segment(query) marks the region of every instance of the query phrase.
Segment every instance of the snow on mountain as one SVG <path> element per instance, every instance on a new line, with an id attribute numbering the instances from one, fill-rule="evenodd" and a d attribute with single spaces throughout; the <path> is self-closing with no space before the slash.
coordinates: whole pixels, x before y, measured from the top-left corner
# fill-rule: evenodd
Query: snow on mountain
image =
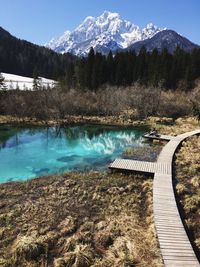
<path id="1" fill-rule="evenodd" d="M 26 77 L 12 74 L 5 73 L 1 73 L 2 75 L 5 79 L 4 81 L 6 86 L 8 90 L 11 89 L 28 90 L 32 90 L 33 88 L 33 78 Z M 54 86 L 55 82 L 56 81 L 40 77 L 41 85 L 42 86 L 45 88 L 49 88 L 48 87 L 52 88 Z"/>
<path id="2" fill-rule="evenodd" d="M 90 16 L 85 19 L 73 32 L 67 31 L 60 37 L 52 39 L 46 46 L 60 53 L 70 52 L 71 53 L 79 56 L 83 56 L 87 55 L 91 47 L 92 47 L 97 51 L 107 54 L 110 50 L 115 51 L 119 49 L 124 49 L 136 42 L 144 40 L 153 37 L 154 35 L 163 30 L 156 26 L 151 23 L 147 25 L 144 29 L 140 29 L 139 26 L 135 25 L 128 21 L 122 19 L 118 13 L 112 13 L 108 11 L 104 11 L 104 13 L 97 18 Z"/>

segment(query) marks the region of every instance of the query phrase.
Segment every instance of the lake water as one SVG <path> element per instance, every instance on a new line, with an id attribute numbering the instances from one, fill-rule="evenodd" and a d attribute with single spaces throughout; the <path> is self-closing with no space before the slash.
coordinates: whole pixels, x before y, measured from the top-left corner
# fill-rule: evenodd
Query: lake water
<path id="1" fill-rule="evenodd" d="M 64 128 L 49 127 L 51 128 L 37 127 L 25 128 L 14 126 L 5 126 L 0 126 L 0 183 L 17 180 L 25 180 L 36 177 L 46 175 L 58 173 L 62 173 L 66 171 L 76 171 L 103 170 L 107 169 L 109 163 L 116 158 L 122 157 L 123 151 L 129 147 L 138 147 L 145 146 L 142 136 L 145 130 L 141 128 L 130 128 L 110 126 L 89 125 L 71 126 Z"/>

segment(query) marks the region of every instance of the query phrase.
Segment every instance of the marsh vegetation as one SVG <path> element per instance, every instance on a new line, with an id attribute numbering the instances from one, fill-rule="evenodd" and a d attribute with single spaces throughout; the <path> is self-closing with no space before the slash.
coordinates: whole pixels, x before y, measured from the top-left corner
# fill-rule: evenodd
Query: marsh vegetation
<path id="1" fill-rule="evenodd" d="M 200 153 L 199 155 L 200 147 L 200 136 L 195 136 L 184 142 L 180 150 L 176 155 L 176 175 L 177 183 L 176 188 L 178 195 L 180 204 L 184 212 L 185 222 L 193 237 L 193 239 L 197 246 L 200 254 L 200 224 L 199 226 L 200 218 Z"/>
<path id="2" fill-rule="evenodd" d="M 199 96 L 200 88 L 198 84 L 192 91 L 188 92 L 180 90 L 172 91 L 157 87 L 147 87 L 136 84 L 134 86 L 126 87 L 116 87 L 104 86 L 96 91 L 75 89 L 68 89 L 64 86 L 58 84 L 58 87 L 50 90 L 26 91 L 19 91 L 13 90 L 0 92 L 0 115 L 10 115 L 21 119 L 28 117 L 46 121 L 53 120 L 60 120 L 69 119 L 69 116 L 96 116 L 100 117 L 115 116 L 117 119 L 120 115 L 126 121 L 130 120 L 133 121 L 138 119 L 141 120 L 150 116 L 169 117 L 175 119 L 182 116 L 196 115 L 200 114 L 200 100 Z"/>
<path id="3" fill-rule="evenodd" d="M 52 266 L 56 267 L 73 266 L 79 267 L 88 266 L 103 266 L 107 267 L 116 266 L 162 266 L 153 222 L 152 205 L 152 179 L 141 176 L 101 173 L 69 174 L 41 178 L 21 183 L 1 184 L 0 191 L 1 208 L 0 213 L 0 262 L 1 266 L 31 267 Z"/>

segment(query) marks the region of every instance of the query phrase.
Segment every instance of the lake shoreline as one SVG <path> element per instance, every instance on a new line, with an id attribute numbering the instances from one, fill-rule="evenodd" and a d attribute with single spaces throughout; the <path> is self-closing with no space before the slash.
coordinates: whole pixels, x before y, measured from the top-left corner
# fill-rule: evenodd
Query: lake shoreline
<path id="1" fill-rule="evenodd" d="M 13 124 L 27 126 L 65 126 L 79 124 L 91 124 L 98 125 L 119 126 L 152 126 L 152 124 L 159 123 L 164 123 L 168 124 L 173 123 L 173 119 L 164 117 L 150 117 L 145 119 L 139 120 L 124 117 L 119 115 L 120 116 L 69 116 L 64 119 L 61 119 L 39 120 L 35 118 L 26 117 L 24 118 L 20 118 L 12 116 L 4 116 L 0 115 L 0 125 L 9 124 Z"/>

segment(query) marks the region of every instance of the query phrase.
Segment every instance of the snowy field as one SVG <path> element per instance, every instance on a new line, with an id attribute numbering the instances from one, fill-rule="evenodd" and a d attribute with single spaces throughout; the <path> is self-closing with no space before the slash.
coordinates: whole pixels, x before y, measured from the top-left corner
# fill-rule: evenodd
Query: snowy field
<path id="1" fill-rule="evenodd" d="M 4 81 L 8 90 L 11 89 L 28 90 L 32 90 L 33 88 L 33 78 L 25 77 L 12 74 L 2 73 L 2 74 L 5 79 Z M 48 87 L 52 88 L 56 81 L 48 79 L 44 78 L 41 77 L 41 86 L 48 88 Z"/>

